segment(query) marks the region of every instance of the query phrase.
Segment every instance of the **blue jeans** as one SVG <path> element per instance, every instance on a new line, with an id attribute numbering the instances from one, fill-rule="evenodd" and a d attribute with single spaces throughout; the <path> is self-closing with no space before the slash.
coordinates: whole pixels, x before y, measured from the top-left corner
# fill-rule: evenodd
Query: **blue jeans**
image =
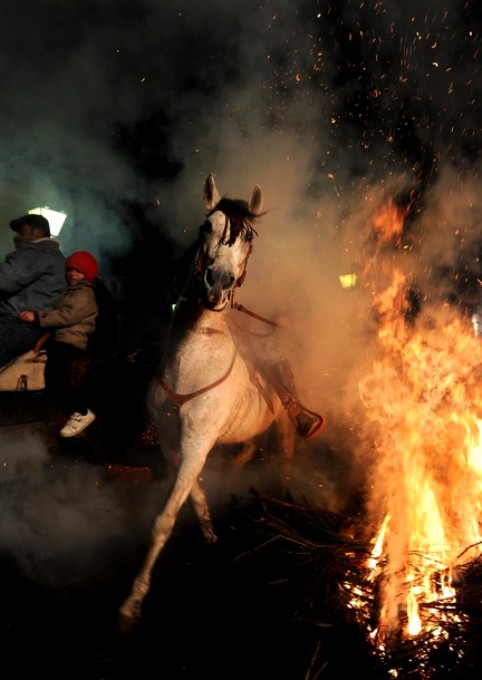
<path id="1" fill-rule="evenodd" d="M 45 331 L 34 324 L 29 324 L 18 320 L 15 316 L 7 314 L 0 314 L 0 368 L 14 358 L 32 349 Z"/>

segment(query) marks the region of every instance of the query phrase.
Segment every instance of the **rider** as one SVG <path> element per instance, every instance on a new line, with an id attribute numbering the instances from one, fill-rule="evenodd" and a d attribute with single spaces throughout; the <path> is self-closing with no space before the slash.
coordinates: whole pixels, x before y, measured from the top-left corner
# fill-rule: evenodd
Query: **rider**
<path id="1" fill-rule="evenodd" d="M 53 308 L 61 291 L 65 286 L 65 258 L 57 241 L 51 237 L 49 222 L 45 217 L 37 214 L 27 214 L 10 222 L 10 226 L 14 233 L 15 250 L 7 255 L 4 262 L 0 264 L 0 366 L 33 348 L 45 331 L 37 326 L 19 323 L 17 317 L 18 312 L 25 309 L 47 310 Z"/>
<path id="2" fill-rule="evenodd" d="M 298 433 L 302 438 L 310 439 L 317 435 L 325 425 L 325 418 L 301 404 L 292 369 L 288 360 L 281 352 L 272 334 L 264 338 L 262 343 L 257 343 L 254 339 L 260 337 L 253 333 L 247 325 L 242 326 L 234 320 L 231 325 L 241 342 L 248 347 L 251 356 L 258 369 L 278 394 L 282 404 L 291 419 L 295 424 Z M 181 292 L 182 287 L 188 276 L 198 249 L 198 241 L 195 241 L 174 265 L 173 278 L 173 301 L 177 300 Z M 278 326 L 286 325 L 281 322 L 274 325 Z"/>
<path id="3" fill-rule="evenodd" d="M 284 357 L 281 354 L 276 361 L 271 362 L 268 367 L 268 375 L 270 380 L 290 418 L 294 421 L 298 434 L 302 437 L 308 439 L 317 435 L 325 425 L 325 419 L 320 415 L 301 404 L 298 393 L 293 372 L 289 361 Z"/>

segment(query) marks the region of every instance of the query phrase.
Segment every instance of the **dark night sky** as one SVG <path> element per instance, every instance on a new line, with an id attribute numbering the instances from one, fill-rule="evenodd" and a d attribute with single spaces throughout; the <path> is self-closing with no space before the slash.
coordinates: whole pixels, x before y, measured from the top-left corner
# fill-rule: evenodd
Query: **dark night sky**
<path id="1" fill-rule="evenodd" d="M 354 197 L 361 201 L 380 182 L 436 181 L 432 174 L 453 171 L 456 178 L 471 183 L 479 179 L 481 8 L 475 0 L 442 2 L 319 0 L 216 1 L 108 0 L 58 1 L 5 0 L 0 11 L 1 62 L 2 216 L 4 221 L 33 205 L 46 204 L 70 213 L 62 239 L 66 250 L 84 246 L 105 255 L 105 268 L 111 256 L 128 254 L 139 237 L 139 213 L 135 220 L 127 206 L 139 206 L 147 222 L 182 243 L 200 217 L 202 180 L 212 170 L 226 194 L 247 193 L 256 181 L 266 189 L 270 205 L 282 206 L 292 218 L 313 213 L 313 205 L 328 206 L 322 229 L 333 230 L 353 207 Z"/>

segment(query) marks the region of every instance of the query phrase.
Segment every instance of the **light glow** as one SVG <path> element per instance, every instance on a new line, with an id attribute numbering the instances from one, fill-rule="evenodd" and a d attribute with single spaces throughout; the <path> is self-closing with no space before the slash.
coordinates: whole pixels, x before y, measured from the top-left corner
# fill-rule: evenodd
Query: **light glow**
<path id="1" fill-rule="evenodd" d="M 67 214 L 63 212 L 50 209 L 50 208 L 45 206 L 43 207 L 33 208 L 28 211 L 29 214 L 38 214 L 43 216 L 49 221 L 51 236 L 58 236 L 64 224 L 67 217 Z"/>
<path id="2" fill-rule="evenodd" d="M 349 273 L 347 274 L 342 274 L 338 276 L 341 286 L 345 289 L 350 288 L 354 288 L 356 285 L 357 281 L 357 277 L 356 273 Z"/>

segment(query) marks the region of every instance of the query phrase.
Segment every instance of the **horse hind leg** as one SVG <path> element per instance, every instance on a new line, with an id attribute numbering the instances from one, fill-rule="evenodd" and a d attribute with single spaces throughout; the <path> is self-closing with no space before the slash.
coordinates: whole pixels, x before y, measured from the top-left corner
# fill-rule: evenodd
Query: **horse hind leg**
<path id="1" fill-rule="evenodd" d="M 231 463 L 232 467 L 239 469 L 243 468 L 246 464 L 252 460 L 256 453 L 258 448 L 259 439 L 256 437 L 244 443 L 242 448 L 240 452 L 232 459 Z"/>
<path id="2" fill-rule="evenodd" d="M 293 465 L 293 457 L 295 446 L 295 427 L 284 409 L 280 413 L 276 421 L 277 435 L 277 443 L 281 453 L 281 473 L 282 479 L 288 481 L 292 475 Z M 265 434 L 257 436 L 244 443 L 242 449 L 231 461 L 231 466 L 237 469 L 241 469 L 253 459 L 259 449 L 262 438 L 267 435 Z"/>

